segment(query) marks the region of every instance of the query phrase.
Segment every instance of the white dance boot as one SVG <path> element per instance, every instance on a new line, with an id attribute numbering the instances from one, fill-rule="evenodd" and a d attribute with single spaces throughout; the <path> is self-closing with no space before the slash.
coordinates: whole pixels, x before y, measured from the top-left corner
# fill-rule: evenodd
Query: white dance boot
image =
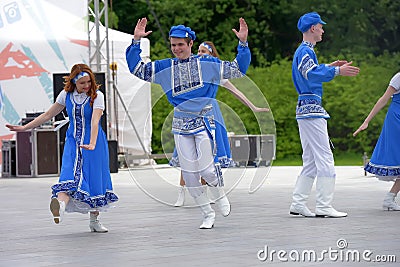
<path id="1" fill-rule="evenodd" d="M 185 197 L 185 186 L 180 186 L 179 190 L 178 191 L 178 198 L 175 204 L 173 205 L 176 207 L 180 207 L 184 205 Z"/>
<path id="2" fill-rule="evenodd" d="M 309 177 L 303 176 L 299 176 L 297 179 L 295 187 L 292 198 L 292 203 L 290 207 L 289 213 L 292 215 L 301 215 L 305 217 L 315 217 L 315 213 L 311 212 L 306 205 L 309 196 L 313 185 L 314 179 Z"/>
<path id="3" fill-rule="evenodd" d="M 208 190 L 209 186 L 204 186 L 204 188 L 206 195 L 209 199 L 210 204 L 215 204 L 215 202 L 212 196 L 210 196 L 210 193 L 209 195 Z"/>
<path id="4" fill-rule="evenodd" d="M 203 221 L 199 228 L 202 229 L 209 229 L 213 228 L 215 220 L 215 212 L 211 207 L 209 200 L 205 193 L 204 192 L 199 196 L 194 198 L 195 203 L 201 208 L 202 213 L 203 217 Z"/>
<path id="5" fill-rule="evenodd" d="M 331 204 L 333 200 L 334 191 L 335 183 L 335 178 L 331 177 L 317 177 L 316 190 L 317 191 L 316 198 L 316 209 L 315 211 L 316 217 L 329 217 L 333 218 L 346 217 L 348 213 L 336 211 Z"/>
<path id="6" fill-rule="evenodd" d="M 90 223 L 89 225 L 91 232 L 96 232 L 103 233 L 108 232 L 108 229 L 101 224 L 98 219 L 98 214 L 90 212 Z"/>
<path id="7" fill-rule="evenodd" d="M 210 191 L 213 196 L 215 200 L 216 205 L 217 205 L 219 210 L 221 214 L 225 217 L 229 215 L 231 211 L 231 206 L 229 201 L 223 189 L 223 187 L 216 187 L 208 186 L 209 191 Z"/>
<path id="8" fill-rule="evenodd" d="M 397 194 L 389 192 L 388 192 L 385 197 L 384 201 L 383 202 L 383 208 L 384 210 L 393 211 L 400 211 L 400 206 L 395 202 L 395 198 Z"/>
<path id="9" fill-rule="evenodd" d="M 56 198 L 52 198 L 50 204 L 50 210 L 53 215 L 53 219 L 56 224 L 62 223 L 61 222 L 62 220 L 64 215 L 65 209 L 65 203 L 64 201 L 60 201 Z"/>

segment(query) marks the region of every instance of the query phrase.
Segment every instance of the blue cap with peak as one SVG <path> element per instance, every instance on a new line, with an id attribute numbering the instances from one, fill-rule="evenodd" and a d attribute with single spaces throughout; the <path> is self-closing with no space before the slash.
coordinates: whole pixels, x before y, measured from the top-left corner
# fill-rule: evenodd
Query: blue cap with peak
<path id="1" fill-rule="evenodd" d="M 178 25 L 176 26 L 172 26 L 169 32 L 169 37 L 182 38 L 188 37 L 195 41 L 196 37 L 194 30 L 193 32 L 190 27 L 186 27 L 183 25 Z"/>
<path id="2" fill-rule="evenodd" d="M 302 16 L 299 18 L 297 26 L 299 30 L 303 33 L 309 30 L 312 25 L 321 24 L 326 24 L 321 18 L 319 14 L 316 12 L 310 12 L 312 13 L 307 13 Z"/>

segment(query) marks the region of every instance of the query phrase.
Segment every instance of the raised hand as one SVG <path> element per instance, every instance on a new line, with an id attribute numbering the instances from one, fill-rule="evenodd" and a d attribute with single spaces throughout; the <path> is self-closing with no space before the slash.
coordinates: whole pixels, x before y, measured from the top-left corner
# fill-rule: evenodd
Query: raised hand
<path id="1" fill-rule="evenodd" d="M 240 18 L 239 21 L 240 26 L 239 31 L 239 33 L 236 29 L 232 29 L 232 30 L 236 35 L 237 37 L 240 41 L 245 42 L 247 41 L 248 33 L 248 27 L 246 21 L 242 18 Z"/>
<path id="2" fill-rule="evenodd" d="M 134 32 L 134 40 L 140 40 L 141 38 L 146 36 L 153 32 L 151 31 L 147 31 L 146 33 L 147 18 L 142 18 L 140 19 L 139 19 L 135 27 Z"/>

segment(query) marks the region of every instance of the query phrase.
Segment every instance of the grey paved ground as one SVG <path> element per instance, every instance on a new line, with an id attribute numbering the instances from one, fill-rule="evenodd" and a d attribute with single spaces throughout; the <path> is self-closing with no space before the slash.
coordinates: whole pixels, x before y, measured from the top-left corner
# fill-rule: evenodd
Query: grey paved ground
<path id="1" fill-rule="evenodd" d="M 369 176 L 365 177 L 361 167 L 337 167 L 337 184 L 334 205 L 339 210 L 347 211 L 350 217 L 337 219 L 325 219 L 290 217 L 288 213 L 292 189 L 300 167 L 244 168 L 230 169 L 224 174 L 233 212 L 226 219 L 218 214 L 214 229 L 210 230 L 197 229 L 201 222 L 200 209 L 191 207 L 177 208 L 170 206 L 176 199 L 178 171 L 165 166 L 147 167 L 121 171 L 113 176 L 115 191 L 121 198 L 116 208 L 102 214 L 101 221 L 111 230 L 107 234 L 89 233 L 88 216 L 79 214 L 66 214 L 62 225 L 55 225 L 48 210 L 50 186 L 57 181 L 57 177 L 35 178 L 0 178 L 0 266 L 192 266 L 312 266 L 326 264 L 333 266 L 397 266 L 398 263 L 381 263 L 362 259 L 362 253 L 372 252 L 366 256 L 373 260 L 377 256 L 394 255 L 400 261 L 400 241 L 398 235 L 400 212 L 386 212 L 381 209 L 382 198 L 391 185 Z M 261 176 L 269 172 L 268 178 L 262 187 L 252 195 L 248 193 L 253 177 L 253 187 Z M 314 251 L 321 261 L 306 260 L 294 261 L 295 253 L 311 255 Z M 315 196 L 314 189 L 308 205 L 314 210 Z M 340 245 L 347 242 L 347 247 L 339 249 L 337 243 L 341 239 Z M 355 258 L 358 252 L 361 256 L 359 261 Z M 194 204 L 187 196 L 189 206 Z M 272 251 L 281 251 L 279 257 Z"/>

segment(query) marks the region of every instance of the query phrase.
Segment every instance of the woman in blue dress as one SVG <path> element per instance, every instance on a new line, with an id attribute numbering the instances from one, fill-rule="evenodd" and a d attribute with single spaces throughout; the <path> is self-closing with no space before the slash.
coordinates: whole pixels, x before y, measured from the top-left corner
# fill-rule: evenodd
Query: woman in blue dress
<path id="1" fill-rule="evenodd" d="M 385 181 L 395 181 L 392 187 L 385 197 L 383 203 L 383 209 L 390 211 L 400 211 L 400 207 L 395 201 L 397 194 L 400 190 L 400 152 L 399 154 L 400 141 L 400 72 L 393 76 L 386 91 L 376 103 L 365 120 L 357 130 L 352 134 L 355 136 L 360 132 L 368 127 L 368 124 L 372 119 L 388 102 L 391 97 L 392 99 L 391 103 L 388 109 L 381 133 L 376 145 L 369 163 L 365 166 L 365 170 L 368 172 L 376 175 L 378 179 Z"/>
<path id="2" fill-rule="evenodd" d="M 100 125 L 100 121 L 104 108 L 104 96 L 96 82 L 94 74 L 86 64 L 77 64 L 72 67 L 70 75 L 65 77 L 64 90 L 58 95 L 55 103 L 44 113 L 29 123 L 23 126 L 11 125 L 6 125 L 11 131 L 23 131 L 38 127 L 58 114 L 66 107 L 69 119 L 69 125 L 66 135 L 59 182 L 52 186 L 52 198 L 50 204 L 50 208 L 55 223 L 59 224 L 62 220 L 64 211 L 69 212 L 90 213 L 90 220 L 89 227 L 92 232 L 108 232 L 108 229 L 101 224 L 98 219 L 99 212 L 105 209 L 119 199 L 113 192 L 112 184 L 109 167 L 108 143 L 104 132 Z"/>

